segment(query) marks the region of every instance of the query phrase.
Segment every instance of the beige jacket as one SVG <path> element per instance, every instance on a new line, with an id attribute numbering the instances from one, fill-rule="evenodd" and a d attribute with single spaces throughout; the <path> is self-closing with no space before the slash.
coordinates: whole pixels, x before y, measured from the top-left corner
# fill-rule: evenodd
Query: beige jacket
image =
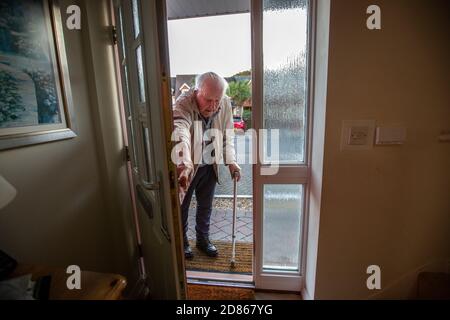
<path id="1" fill-rule="evenodd" d="M 202 137 L 203 128 L 198 107 L 196 102 L 194 90 L 191 89 L 178 97 L 173 108 L 174 130 L 174 134 L 172 138 L 179 142 L 177 146 L 187 152 L 179 152 L 180 157 L 178 158 L 177 165 L 183 164 L 193 169 L 190 178 L 190 182 L 195 175 L 198 169 L 198 165 L 202 160 L 203 149 L 204 145 Z M 222 163 L 226 165 L 233 163 L 237 165 L 236 160 L 234 144 L 234 128 L 231 103 L 229 97 L 225 96 L 220 100 L 218 113 L 214 117 L 212 122 L 211 129 L 216 129 L 223 135 L 223 139 L 213 139 L 216 160 L 213 165 L 219 185 L 220 184 L 219 177 L 219 167 L 216 163 Z M 220 153 L 216 150 L 224 150 Z"/>

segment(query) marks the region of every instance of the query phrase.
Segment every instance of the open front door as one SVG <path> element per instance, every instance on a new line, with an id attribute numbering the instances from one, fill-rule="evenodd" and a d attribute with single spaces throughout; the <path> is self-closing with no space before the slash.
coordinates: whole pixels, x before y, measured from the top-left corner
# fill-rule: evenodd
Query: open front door
<path id="1" fill-rule="evenodd" d="M 131 167 L 130 177 L 133 186 L 134 204 L 137 214 L 138 238 L 144 263 L 143 274 L 150 291 L 150 297 L 156 299 L 184 299 L 186 295 L 185 274 L 182 255 L 180 214 L 177 204 L 178 199 L 176 189 L 176 174 L 174 166 L 170 161 L 170 136 L 172 129 L 168 87 L 164 69 L 165 63 L 158 58 L 168 45 L 164 42 L 160 43 L 155 1 L 119 0 L 115 2 L 115 15 L 117 23 L 118 46 L 123 97 Z"/>

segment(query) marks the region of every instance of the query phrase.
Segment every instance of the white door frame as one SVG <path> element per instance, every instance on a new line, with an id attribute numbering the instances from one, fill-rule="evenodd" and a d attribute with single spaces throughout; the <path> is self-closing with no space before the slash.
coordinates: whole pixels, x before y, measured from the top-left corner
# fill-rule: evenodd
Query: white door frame
<path id="1" fill-rule="evenodd" d="M 312 129 L 312 107 L 313 77 L 312 58 L 314 54 L 315 0 L 309 0 L 308 13 L 308 51 L 307 64 L 308 68 L 307 77 L 307 105 L 306 117 L 308 126 L 305 139 L 305 162 L 301 165 L 280 165 L 279 171 L 276 175 L 266 176 L 260 174 L 262 166 L 258 156 L 257 164 L 253 165 L 253 205 L 254 227 L 254 261 L 253 272 L 256 289 L 264 289 L 299 292 L 304 288 L 304 275 L 306 264 L 306 248 L 309 201 Z M 299 272 L 267 271 L 263 270 L 263 220 L 263 184 L 303 184 L 303 217 L 301 229 L 301 244 L 299 256 L 301 260 Z M 262 0 L 251 0 L 252 49 L 252 103 L 254 107 L 252 116 L 255 130 L 263 128 L 263 37 L 262 33 L 263 27 L 263 11 Z M 262 137 L 258 135 L 257 154 L 259 154 Z"/>

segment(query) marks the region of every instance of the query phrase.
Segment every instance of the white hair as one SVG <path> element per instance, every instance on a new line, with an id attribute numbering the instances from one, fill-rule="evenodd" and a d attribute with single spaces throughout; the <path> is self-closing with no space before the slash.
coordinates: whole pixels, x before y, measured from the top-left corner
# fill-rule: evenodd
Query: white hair
<path id="1" fill-rule="evenodd" d="M 224 95 L 228 87 L 228 84 L 226 80 L 221 76 L 213 72 L 207 72 L 196 76 L 195 83 L 195 89 L 199 89 L 203 87 L 205 81 L 209 79 L 215 80 L 214 81 L 218 84 L 219 84 L 223 91 L 222 95 Z"/>

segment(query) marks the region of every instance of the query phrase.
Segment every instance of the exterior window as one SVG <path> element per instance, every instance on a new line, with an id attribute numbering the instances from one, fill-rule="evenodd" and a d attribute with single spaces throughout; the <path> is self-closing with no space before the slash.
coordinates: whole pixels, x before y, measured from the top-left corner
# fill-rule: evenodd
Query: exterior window
<path id="1" fill-rule="evenodd" d="M 307 68 L 306 64 L 307 36 L 307 14 L 306 1 L 289 1 L 263 0 L 263 71 L 263 127 L 269 130 L 267 139 L 271 138 L 270 129 L 279 129 L 279 163 L 294 164 L 304 163 L 305 150 L 306 86 Z M 269 157 L 270 151 L 266 147 L 264 154 L 265 163 L 270 163 L 273 156 Z M 267 146 L 273 145 L 269 139 Z"/>

